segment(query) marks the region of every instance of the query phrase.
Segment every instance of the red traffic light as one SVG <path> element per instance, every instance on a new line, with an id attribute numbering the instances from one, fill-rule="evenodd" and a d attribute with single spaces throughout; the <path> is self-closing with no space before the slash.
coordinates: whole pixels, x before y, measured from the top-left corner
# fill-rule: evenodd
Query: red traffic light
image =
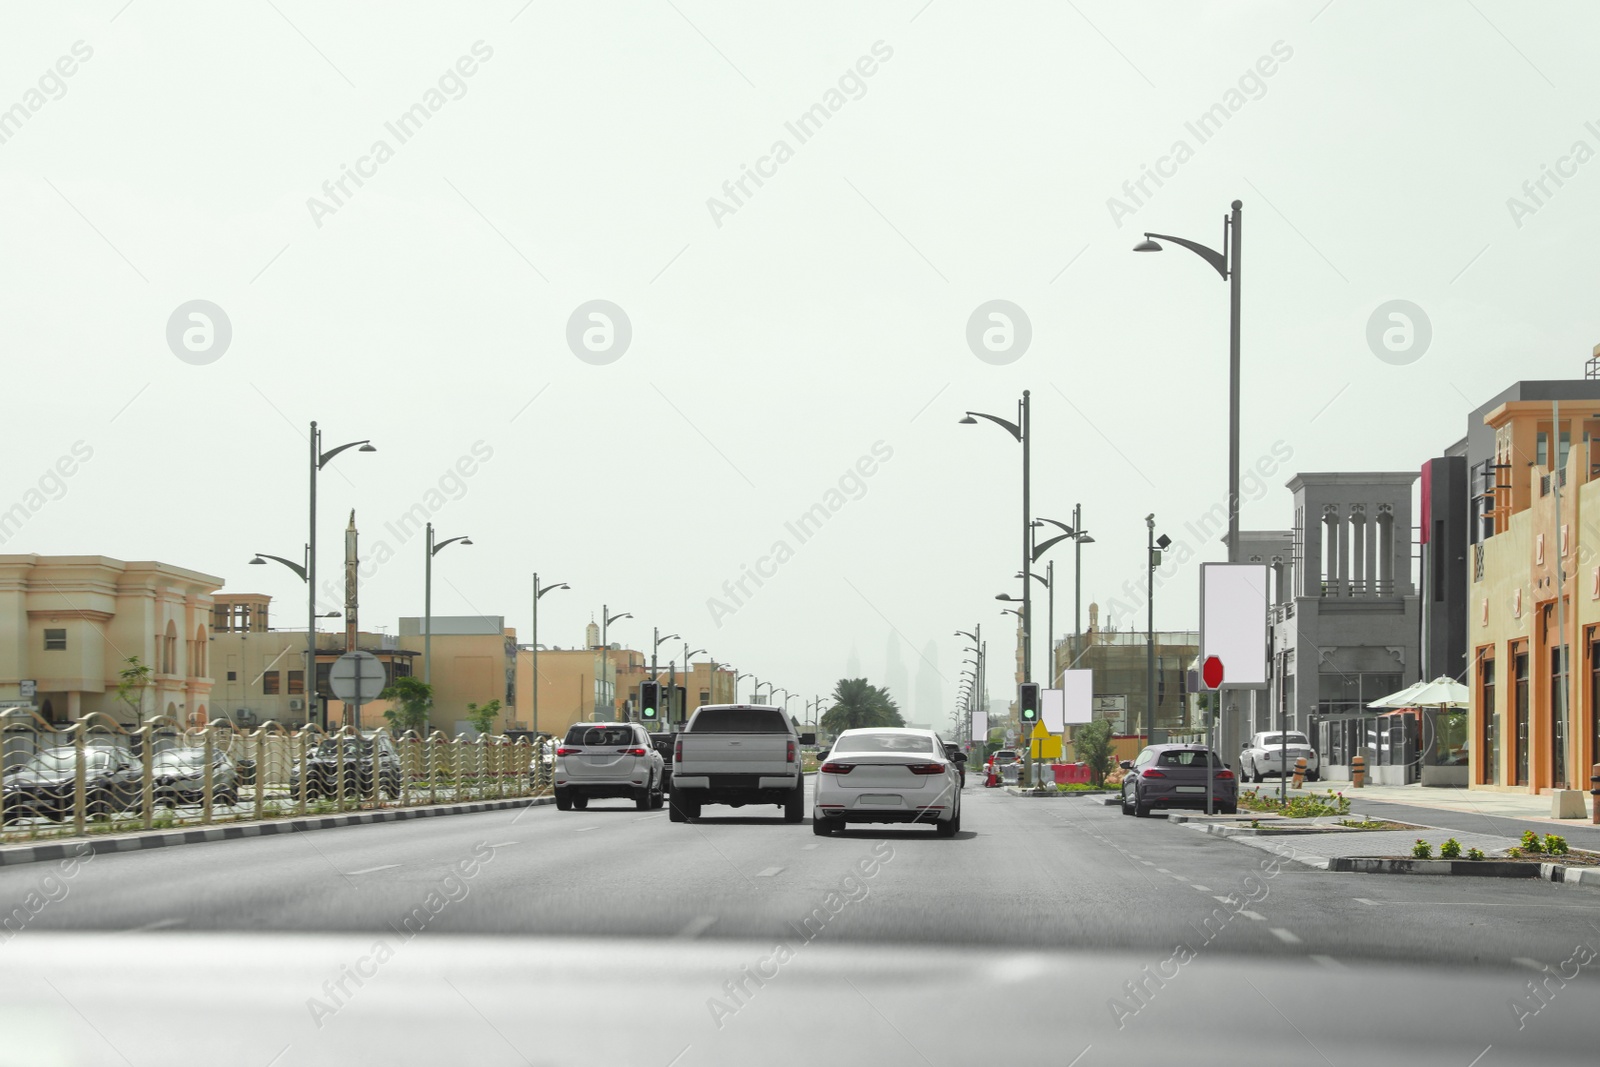
<path id="1" fill-rule="evenodd" d="M 1207 657 L 1202 668 L 1202 679 L 1207 688 L 1215 690 L 1220 687 L 1224 679 L 1224 668 L 1222 660 L 1215 655 Z"/>

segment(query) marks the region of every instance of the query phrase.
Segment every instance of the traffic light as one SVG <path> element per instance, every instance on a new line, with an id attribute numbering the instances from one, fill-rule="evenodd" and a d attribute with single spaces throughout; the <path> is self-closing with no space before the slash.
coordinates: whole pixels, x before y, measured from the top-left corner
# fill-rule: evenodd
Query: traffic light
<path id="1" fill-rule="evenodd" d="M 643 722 L 650 723 L 658 722 L 660 718 L 660 704 L 662 687 L 660 683 L 651 681 L 640 682 L 639 693 L 639 704 L 641 711 L 640 717 Z"/>
<path id="2" fill-rule="evenodd" d="M 1019 705 L 1021 722 L 1026 726 L 1031 726 L 1039 721 L 1040 701 L 1040 683 L 1019 683 Z"/>

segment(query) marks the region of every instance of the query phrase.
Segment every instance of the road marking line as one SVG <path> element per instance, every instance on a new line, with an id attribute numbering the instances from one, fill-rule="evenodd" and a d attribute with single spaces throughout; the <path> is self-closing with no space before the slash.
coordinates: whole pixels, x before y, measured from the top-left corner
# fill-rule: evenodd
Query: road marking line
<path id="1" fill-rule="evenodd" d="M 755 877 L 772 877 L 782 872 L 786 868 L 780 867 L 769 867 L 757 873 Z"/>
<path id="2" fill-rule="evenodd" d="M 1546 970 L 1546 966 L 1540 961 L 1525 957 L 1513 957 L 1512 962 L 1526 967 L 1536 971 L 1543 972 Z"/>
<path id="3" fill-rule="evenodd" d="M 1191 884 L 1191 888 L 1204 893 L 1210 893 L 1211 891 L 1209 887 L 1198 884 Z"/>
<path id="4" fill-rule="evenodd" d="M 359 875 L 378 872 L 399 867 L 399 864 L 389 864 L 348 872 L 345 872 L 350 875 Z"/>
<path id="5" fill-rule="evenodd" d="M 1382 902 L 1366 898 L 1352 898 L 1358 902 L 1370 906 L 1380 906 Z"/>
<path id="6" fill-rule="evenodd" d="M 180 918 L 169 918 L 156 921 L 124 931 L 131 933 L 152 931 L 166 928 L 182 924 L 184 920 Z"/>
<path id="7" fill-rule="evenodd" d="M 494 848 L 499 848 L 519 844 L 520 841 L 513 840 L 496 843 L 491 843 L 487 844 L 487 847 Z"/>
<path id="8" fill-rule="evenodd" d="M 1141 860 L 1140 861 L 1143 865 L 1150 866 L 1155 866 L 1151 861 Z"/>
<path id="9" fill-rule="evenodd" d="M 1254 921 L 1265 921 L 1265 917 L 1257 912 L 1250 910 L 1240 910 L 1238 914 Z"/>
<path id="10" fill-rule="evenodd" d="M 584 832 L 598 829 L 598 826 L 589 826 L 585 827 L 577 828 L 572 832 Z"/>
<path id="11" fill-rule="evenodd" d="M 1286 944 L 1301 944 L 1303 940 L 1288 930 L 1283 928 L 1268 928 L 1273 935 Z"/>
<path id="12" fill-rule="evenodd" d="M 717 916 L 700 916 L 690 922 L 677 936 L 686 939 L 692 939 L 697 937 L 717 921 Z"/>
<path id="13" fill-rule="evenodd" d="M 1313 954 L 1307 957 L 1329 970 L 1345 971 L 1349 969 L 1342 963 L 1330 956 L 1317 954 Z"/>
<path id="14" fill-rule="evenodd" d="M 1161 873 L 1168 874 L 1172 874 L 1172 872 L 1165 868 L 1159 868 L 1158 866 L 1157 870 Z"/>

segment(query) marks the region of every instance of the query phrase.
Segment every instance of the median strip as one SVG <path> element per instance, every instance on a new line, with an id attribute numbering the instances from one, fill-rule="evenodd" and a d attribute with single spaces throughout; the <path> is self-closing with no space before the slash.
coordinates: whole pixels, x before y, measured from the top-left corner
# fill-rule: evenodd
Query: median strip
<path id="1" fill-rule="evenodd" d="M 85 846 L 95 855 L 129 852 L 199 843 L 314 831 L 363 824 L 392 822 L 553 804 L 553 797 L 532 797 L 435 806 L 386 809 L 332 815 L 249 822 L 174 831 L 151 831 L 89 837 L 80 837 L 0 848 L 0 867 L 37 862 L 58 861 L 71 855 L 80 857 Z"/>

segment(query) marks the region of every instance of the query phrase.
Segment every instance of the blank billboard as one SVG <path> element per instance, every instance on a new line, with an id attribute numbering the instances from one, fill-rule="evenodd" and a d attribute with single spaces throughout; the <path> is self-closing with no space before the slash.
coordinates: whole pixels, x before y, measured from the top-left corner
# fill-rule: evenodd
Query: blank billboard
<path id="1" fill-rule="evenodd" d="M 1220 657 L 1224 668 L 1223 689 L 1258 689 L 1267 687 L 1268 633 L 1268 569 L 1265 563 L 1203 563 L 1200 569 L 1200 660 L 1202 664 L 1211 656 Z"/>
<path id="2" fill-rule="evenodd" d="M 1092 722 L 1094 701 L 1093 692 L 1093 671 L 1089 669 L 1074 669 L 1062 672 L 1061 682 L 1064 705 L 1064 720 L 1066 724 L 1079 724 Z"/>
<path id="3" fill-rule="evenodd" d="M 1041 720 L 1047 732 L 1054 734 L 1060 734 L 1063 729 L 1063 691 L 1059 689 L 1046 689 L 1041 691 Z"/>
<path id="4" fill-rule="evenodd" d="M 983 711 L 972 711 L 971 716 L 971 735 L 970 740 L 974 742 L 986 742 L 988 737 L 987 713 Z"/>

